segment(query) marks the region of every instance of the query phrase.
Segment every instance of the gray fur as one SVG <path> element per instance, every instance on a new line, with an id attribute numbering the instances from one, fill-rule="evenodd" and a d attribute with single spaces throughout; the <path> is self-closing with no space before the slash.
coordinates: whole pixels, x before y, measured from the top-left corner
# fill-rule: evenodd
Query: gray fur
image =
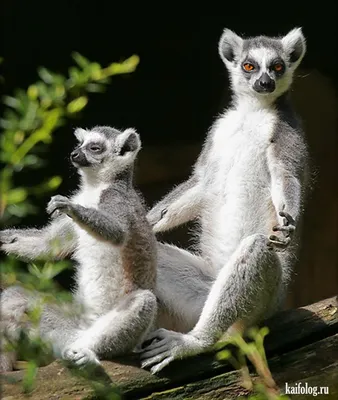
<path id="1" fill-rule="evenodd" d="M 200 156 L 194 167 L 192 176 L 166 196 L 149 212 L 148 217 L 154 227 L 154 231 L 165 231 L 187 221 L 188 217 L 197 218 L 200 226 L 199 243 L 196 255 L 180 249 L 164 244 L 159 247 L 159 263 L 156 294 L 160 302 L 161 329 L 151 333 L 147 340 L 158 339 L 146 347 L 141 357 L 144 367 L 150 367 L 153 373 L 158 372 L 173 360 L 207 350 L 224 334 L 228 335 L 236 331 L 240 332 L 274 313 L 283 306 L 299 240 L 299 229 L 308 179 L 307 166 L 308 155 L 303 133 L 287 97 L 294 73 L 305 52 L 305 40 L 300 30 L 296 29 L 281 38 L 258 37 L 246 40 L 226 29 L 219 43 L 220 54 L 230 74 L 234 100 L 232 105 L 219 117 L 210 131 Z M 263 72 L 276 81 L 271 90 L 263 92 L 255 89 L 254 82 Z M 242 63 L 249 57 L 257 65 L 256 78 L 247 78 Z M 271 63 L 280 57 L 286 67 L 278 74 L 270 72 Z M 302 47 L 297 59 L 290 57 L 298 45 Z M 160 213 L 164 207 L 167 213 Z"/>
<path id="2" fill-rule="evenodd" d="M 76 129 L 75 133 L 80 143 L 72 154 L 72 160 L 81 176 L 81 185 L 71 198 L 59 195 L 52 197 L 46 209 L 53 219 L 50 224 L 41 230 L 33 229 L 24 230 L 10 229 L 0 232 L 1 249 L 7 253 L 30 259 L 40 258 L 51 259 L 61 259 L 70 254 L 77 264 L 74 303 L 70 309 L 48 304 L 44 305 L 38 333 L 53 345 L 55 355 L 80 366 L 90 363 L 99 363 L 99 359 L 119 355 L 131 351 L 137 346 L 153 324 L 156 313 L 157 303 L 153 291 L 156 281 L 157 250 L 155 237 L 146 218 L 146 210 L 142 199 L 133 187 L 133 164 L 141 145 L 138 134 L 132 128 L 121 132 L 109 127 L 96 127 L 91 130 Z M 39 296 L 17 287 L 5 289 L 1 296 L 2 324 L 5 335 L 15 342 L 23 316 Z M 13 353 L 1 359 L 1 370 L 12 369 Z"/>

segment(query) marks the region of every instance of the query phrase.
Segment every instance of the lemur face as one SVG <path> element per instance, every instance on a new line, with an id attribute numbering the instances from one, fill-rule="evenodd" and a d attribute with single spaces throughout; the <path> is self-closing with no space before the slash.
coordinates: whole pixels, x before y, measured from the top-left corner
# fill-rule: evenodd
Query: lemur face
<path id="1" fill-rule="evenodd" d="M 130 128 L 122 132 L 114 128 L 103 126 L 97 126 L 90 130 L 87 130 L 79 128 L 74 131 L 75 135 L 78 141 L 78 145 L 70 155 L 71 162 L 75 167 L 84 172 L 99 172 L 111 176 L 120 172 L 132 164 L 141 146 L 140 138 L 134 129 Z"/>
<path id="2" fill-rule="evenodd" d="M 235 93 L 241 95 L 270 96 L 275 98 L 287 91 L 292 82 L 293 73 L 301 61 L 306 51 L 305 40 L 300 28 L 297 28 L 288 33 L 285 37 L 275 38 L 262 36 L 245 39 L 243 39 L 230 30 L 226 29 L 221 38 L 219 45 L 219 53 L 229 71 L 233 89 Z"/>

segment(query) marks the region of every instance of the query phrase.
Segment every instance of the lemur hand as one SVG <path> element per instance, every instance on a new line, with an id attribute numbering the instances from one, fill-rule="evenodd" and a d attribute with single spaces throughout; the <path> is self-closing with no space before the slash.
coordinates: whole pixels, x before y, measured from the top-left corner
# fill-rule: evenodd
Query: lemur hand
<path id="1" fill-rule="evenodd" d="M 13 243 L 18 240 L 17 234 L 16 234 L 14 229 L 8 229 L 0 231 L 0 247 L 4 244 L 9 244 Z"/>
<path id="2" fill-rule="evenodd" d="M 292 234 L 295 230 L 295 221 L 291 215 L 284 211 L 280 211 L 279 214 L 283 219 L 283 225 L 277 224 L 271 229 L 275 232 L 281 232 L 281 235 L 271 235 L 269 238 L 272 247 L 277 251 L 283 251 L 288 246 L 291 241 Z"/>
<path id="3" fill-rule="evenodd" d="M 72 214 L 72 210 L 73 206 L 71 202 L 67 197 L 61 195 L 57 195 L 52 197 L 47 206 L 47 213 L 51 215 L 52 217 L 56 217 L 63 213 L 68 215 L 69 216 L 73 215 Z"/>
<path id="4" fill-rule="evenodd" d="M 155 227 L 155 225 L 163 219 L 168 210 L 165 208 L 161 208 L 161 210 L 157 210 L 157 207 L 154 207 L 147 215 L 147 219 L 151 226 L 154 227 Z"/>

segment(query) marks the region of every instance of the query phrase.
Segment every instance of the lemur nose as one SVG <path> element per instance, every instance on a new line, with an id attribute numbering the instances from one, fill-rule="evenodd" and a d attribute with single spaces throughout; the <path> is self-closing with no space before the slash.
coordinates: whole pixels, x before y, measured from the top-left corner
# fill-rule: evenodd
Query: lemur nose
<path id="1" fill-rule="evenodd" d="M 79 154 L 80 154 L 78 150 L 76 150 L 71 153 L 71 158 L 72 160 L 76 160 L 79 156 Z"/>
<path id="2" fill-rule="evenodd" d="M 275 88 L 275 84 L 274 80 L 269 77 L 268 74 L 264 73 L 263 73 L 259 81 L 259 86 L 264 89 L 267 89 L 272 90 Z"/>

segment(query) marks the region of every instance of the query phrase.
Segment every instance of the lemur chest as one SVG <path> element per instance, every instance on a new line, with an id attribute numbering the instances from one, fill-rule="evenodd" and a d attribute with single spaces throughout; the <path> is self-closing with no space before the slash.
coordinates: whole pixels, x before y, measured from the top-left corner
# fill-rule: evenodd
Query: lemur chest
<path id="1" fill-rule="evenodd" d="M 268 174 L 267 157 L 267 150 L 270 145 L 274 130 L 276 119 L 276 114 L 272 111 L 260 110 L 254 111 L 238 109 L 227 112 L 218 122 L 213 138 L 209 161 L 213 168 L 210 168 L 213 174 L 213 179 L 209 180 L 213 182 L 213 186 L 216 190 L 229 185 L 234 189 L 242 184 L 244 186 L 260 184 L 261 180 L 266 180 Z"/>
<path id="2" fill-rule="evenodd" d="M 78 245 L 73 257 L 77 263 L 77 298 L 86 308 L 89 313 L 98 314 L 110 309 L 120 295 L 123 288 L 123 272 L 121 262 L 120 252 L 118 248 L 107 242 L 99 240 L 85 229 L 75 224 L 75 229 L 78 240 Z M 106 186 L 87 189 L 73 197 L 73 202 L 78 204 L 84 207 L 97 209 L 99 204 L 102 191 L 108 187 Z"/>
<path id="3" fill-rule="evenodd" d="M 102 192 L 108 188 L 110 184 L 102 184 L 100 185 L 87 187 L 78 193 L 72 198 L 73 202 L 83 206 L 86 207 L 92 207 L 97 208 L 99 203 Z"/>

